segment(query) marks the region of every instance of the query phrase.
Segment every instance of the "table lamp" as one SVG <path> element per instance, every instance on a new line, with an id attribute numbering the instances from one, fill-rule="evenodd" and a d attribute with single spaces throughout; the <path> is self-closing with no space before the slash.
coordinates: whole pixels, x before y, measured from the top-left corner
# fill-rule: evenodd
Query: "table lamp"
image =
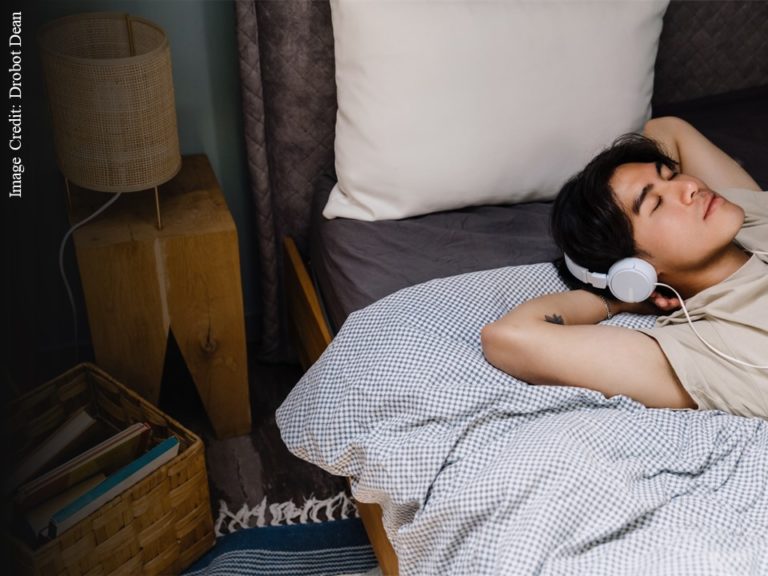
<path id="1" fill-rule="evenodd" d="M 69 200 L 69 182 L 94 191 L 117 193 L 142 191 L 154 188 L 158 230 L 162 227 L 159 202 L 158 187 L 176 175 L 181 166 L 169 44 L 165 32 L 157 25 L 143 18 L 117 13 L 87 13 L 60 18 L 42 26 L 39 35 L 42 62 L 51 112 L 57 163 L 65 179 Z"/>

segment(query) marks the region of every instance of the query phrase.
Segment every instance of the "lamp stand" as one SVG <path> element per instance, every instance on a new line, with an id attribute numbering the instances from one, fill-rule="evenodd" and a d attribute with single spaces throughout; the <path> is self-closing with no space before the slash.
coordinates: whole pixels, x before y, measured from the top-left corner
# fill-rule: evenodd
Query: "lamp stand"
<path id="1" fill-rule="evenodd" d="M 158 186 L 153 186 L 154 191 L 156 214 L 156 220 L 157 230 L 162 230 L 162 222 L 160 209 L 159 196 L 159 191 Z M 68 178 L 64 177 L 66 191 L 68 213 L 72 213 L 73 207 L 71 193 L 70 183 Z"/>
<path id="2" fill-rule="evenodd" d="M 67 199 L 67 207 L 70 214 L 72 210 L 72 202 L 69 181 L 66 177 L 64 178 L 65 182 L 66 191 Z"/>
<path id="3" fill-rule="evenodd" d="M 157 220 L 157 229 L 160 230 L 162 229 L 162 224 L 160 211 L 159 198 L 158 187 L 156 186 L 154 187 L 155 197 L 156 214 Z"/>

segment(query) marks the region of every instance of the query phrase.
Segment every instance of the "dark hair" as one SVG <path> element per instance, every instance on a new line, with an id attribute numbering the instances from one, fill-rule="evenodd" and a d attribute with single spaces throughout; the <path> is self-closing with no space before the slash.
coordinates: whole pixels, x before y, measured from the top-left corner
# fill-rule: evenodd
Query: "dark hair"
<path id="1" fill-rule="evenodd" d="M 621 207 L 610 184 L 610 180 L 618 166 L 629 163 L 660 163 L 675 171 L 677 163 L 666 154 L 657 142 L 639 134 L 631 133 L 619 137 L 609 146 L 592 159 L 583 170 L 574 176 L 563 186 L 555 200 L 551 216 L 551 231 L 556 245 L 575 262 L 594 272 L 606 273 L 612 264 L 623 258 L 637 255 L 631 222 Z M 561 276 L 570 287 L 581 286 L 566 269 L 561 258 L 557 265 Z"/>

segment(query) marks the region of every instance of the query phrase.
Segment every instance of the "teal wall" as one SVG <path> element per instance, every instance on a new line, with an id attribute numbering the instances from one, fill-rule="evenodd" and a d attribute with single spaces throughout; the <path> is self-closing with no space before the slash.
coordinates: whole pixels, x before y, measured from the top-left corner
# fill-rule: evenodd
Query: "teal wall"
<path id="1" fill-rule="evenodd" d="M 217 175 L 238 229 L 246 316 L 252 316 L 257 310 L 257 265 L 253 248 L 253 222 L 244 149 L 234 2 L 230 0 L 120 1 L 51 0 L 37 3 L 33 13 L 25 9 L 25 42 L 31 52 L 39 24 L 63 15 L 96 11 L 118 11 L 146 17 L 164 28 L 168 36 L 171 50 L 180 142 L 183 154 L 206 152 Z M 57 198 L 48 203 L 49 209 L 47 231 L 41 245 L 37 273 L 42 280 L 60 285 L 54 251 L 67 228 L 66 211 L 62 200 Z M 71 337 L 71 315 L 63 288 L 59 293 L 53 291 L 41 314 L 47 319 L 43 331 L 43 347 L 57 347 Z M 56 170 L 50 136 L 50 123 L 43 98 L 38 104 L 43 107 L 35 141 L 35 153 L 38 157 L 35 178 L 46 188 L 56 187 L 51 178 L 61 179 Z M 69 247 L 67 265 L 70 277 L 77 274 L 71 247 Z M 30 62 L 26 66 L 29 83 L 37 82 L 31 76 L 33 68 L 39 69 L 39 64 Z M 80 311 L 81 322 L 86 322 L 84 311 Z"/>

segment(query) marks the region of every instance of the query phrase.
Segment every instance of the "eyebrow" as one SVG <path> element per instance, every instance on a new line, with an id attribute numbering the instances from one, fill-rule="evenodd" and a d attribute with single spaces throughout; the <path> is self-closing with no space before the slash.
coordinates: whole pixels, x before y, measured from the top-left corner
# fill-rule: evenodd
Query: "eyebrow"
<path id="1" fill-rule="evenodd" d="M 632 211 L 635 215 L 639 215 L 641 207 L 647 196 L 649 192 L 651 192 L 654 184 L 650 183 L 645 185 L 639 195 L 635 199 L 632 204 Z M 659 177 L 661 177 L 661 170 L 662 162 L 656 160 L 655 165 L 656 171 Z"/>

